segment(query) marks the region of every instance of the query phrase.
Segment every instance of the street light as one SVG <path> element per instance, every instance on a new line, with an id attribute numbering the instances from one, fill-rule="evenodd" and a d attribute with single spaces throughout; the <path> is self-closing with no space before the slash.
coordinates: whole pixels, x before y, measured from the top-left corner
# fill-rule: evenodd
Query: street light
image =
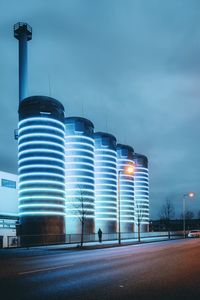
<path id="1" fill-rule="evenodd" d="M 183 203 L 183 230 L 184 238 L 186 238 L 186 230 L 185 226 L 186 228 L 185 224 L 186 226 L 185 222 L 186 224 L 185 215 L 185 205 L 186 207 L 185 203 L 186 197 L 193 198 L 195 194 L 193 193 L 195 192 L 190 192 L 188 193 L 183 195 L 182 199 Z"/>
<path id="2" fill-rule="evenodd" d="M 121 210 L 120 206 L 121 202 L 120 197 L 120 177 L 121 173 L 125 174 L 126 175 L 133 175 L 134 173 L 134 167 L 132 166 L 128 166 L 126 167 L 122 170 L 118 170 L 118 243 L 121 244 L 121 217 L 120 210 Z"/>

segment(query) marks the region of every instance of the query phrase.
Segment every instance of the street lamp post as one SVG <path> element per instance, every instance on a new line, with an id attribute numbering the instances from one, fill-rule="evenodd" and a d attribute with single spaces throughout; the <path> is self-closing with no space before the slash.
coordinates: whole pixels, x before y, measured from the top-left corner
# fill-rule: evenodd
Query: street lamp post
<path id="1" fill-rule="evenodd" d="M 183 205 L 183 234 L 185 239 L 186 237 L 186 221 L 185 217 L 186 205 L 186 201 L 185 203 L 186 197 L 192 198 L 193 196 L 194 198 L 194 194 L 193 192 L 189 192 L 189 193 L 183 195 L 182 199 Z"/>
<path id="2" fill-rule="evenodd" d="M 120 175 L 122 171 L 120 170 L 118 170 L 118 243 L 121 244 L 121 223 L 120 208 Z"/>
<path id="3" fill-rule="evenodd" d="M 123 170 L 118 170 L 118 242 L 120 246 L 121 242 L 121 206 L 120 189 L 120 177 L 121 173 L 123 173 L 129 175 L 134 173 L 134 167 L 132 166 L 128 166 Z"/>

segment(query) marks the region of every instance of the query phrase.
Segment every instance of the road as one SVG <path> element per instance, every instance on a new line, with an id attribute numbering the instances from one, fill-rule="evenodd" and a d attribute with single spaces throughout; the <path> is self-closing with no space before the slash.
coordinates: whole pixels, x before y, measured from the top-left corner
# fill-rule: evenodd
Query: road
<path id="1" fill-rule="evenodd" d="M 5 249 L 0 251 L 0 299 L 4 300 L 9 299 L 31 300 L 44 299 L 64 300 L 79 299 L 83 300 L 96 299 L 136 299 L 140 300 L 145 299 L 160 299 L 164 300 L 169 299 L 186 299 L 191 300 L 196 299 L 200 299 L 200 239 L 186 239 L 144 244 L 93 250 L 61 250 L 35 249 L 31 250 L 21 249 Z"/>

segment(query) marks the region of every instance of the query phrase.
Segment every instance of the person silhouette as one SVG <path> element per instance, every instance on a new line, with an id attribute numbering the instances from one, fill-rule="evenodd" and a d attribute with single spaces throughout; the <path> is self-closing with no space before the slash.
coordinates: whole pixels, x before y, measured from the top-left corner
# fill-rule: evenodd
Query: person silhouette
<path id="1" fill-rule="evenodd" d="M 103 242 L 102 241 L 102 231 L 99 227 L 98 233 L 99 243 Z"/>

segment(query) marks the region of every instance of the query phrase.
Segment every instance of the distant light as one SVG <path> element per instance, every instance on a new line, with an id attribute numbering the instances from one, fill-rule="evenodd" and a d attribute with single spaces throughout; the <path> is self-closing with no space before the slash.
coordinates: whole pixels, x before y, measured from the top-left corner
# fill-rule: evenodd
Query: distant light
<path id="1" fill-rule="evenodd" d="M 194 195 L 194 192 L 189 192 L 188 195 L 190 198 L 194 197 L 195 193 Z"/>

